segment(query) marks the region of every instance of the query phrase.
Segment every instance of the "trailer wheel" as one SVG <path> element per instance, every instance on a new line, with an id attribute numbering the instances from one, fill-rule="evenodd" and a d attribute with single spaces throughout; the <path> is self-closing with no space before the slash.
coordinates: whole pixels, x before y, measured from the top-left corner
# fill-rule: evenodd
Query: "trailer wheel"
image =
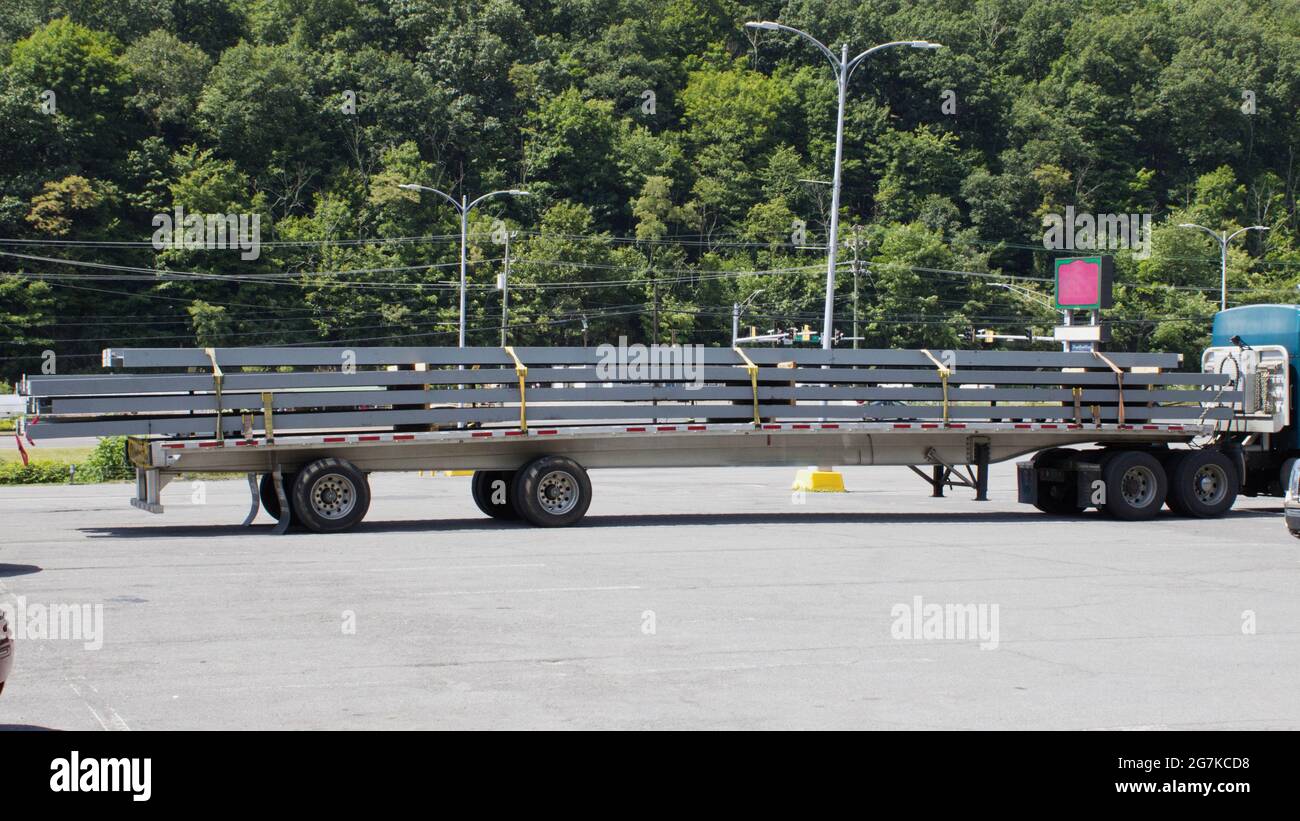
<path id="1" fill-rule="evenodd" d="M 1202 518 L 1218 516 L 1230 509 L 1237 496 L 1237 470 L 1229 458 L 1218 450 L 1204 449 L 1180 454 L 1168 467 L 1168 502 L 1170 509 L 1181 515 Z"/>
<path id="2" fill-rule="evenodd" d="M 520 515 L 531 524 L 543 527 L 560 527 L 574 524 L 583 518 L 590 504 L 591 486 L 586 470 L 571 459 L 557 456 L 543 456 L 529 463 L 516 474 L 513 487 L 514 501 Z"/>
<path id="3" fill-rule="evenodd" d="M 518 520 L 520 516 L 513 503 L 514 492 L 513 487 L 515 471 L 476 471 L 472 477 L 471 486 L 473 499 L 480 510 L 489 517 L 501 520 Z"/>
<path id="4" fill-rule="evenodd" d="M 1168 482 L 1164 469 L 1154 456 L 1140 451 L 1115 451 L 1103 457 L 1101 465 L 1101 474 L 1105 490 L 1105 502 L 1102 508 L 1114 518 L 1131 521 L 1150 519 L 1157 515 L 1166 500 Z"/>
<path id="5" fill-rule="evenodd" d="M 1056 482 L 1040 482 L 1038 484 L 1037 500 L 1033 505 L 1039 510 L 1050 515 L 1065 516 L 1076 516 L 1082 513 L 1085 508 L 1077 503 L 1077 491 L 1074 481 Z M 1068 459 L 1080 454 L 1076 451 L 1058 448 L 1041 452 L 1034 457 L 1033 462 L 1034 468 L 1055 468 L 1061 466 Z"/>
<path id="6" fill-rule="evenodd" d="M 262 506 L 268 515 L 278 520 L 280 513 L 280 506 L 273 482 L 273 474 L 267 473 L 261 476 L 259 484 L 259 494 Z M 282 485 L 285 491 L 285 497 L 290 503 L 290 515 L 291 523 L 294 519 L 294 513 L 292 493 L 296 474 L 290 473 L 282 473 Z"/>
<path id="7" fill-rule="evenodd" d="M 296 520 L 315 532 L 335 532 L 345 530 L 360 522 L 367 512 L 370 501 L 370 492 L 366 475 L 347 461 L 329 456 L 311 463 L 298 472 L 293 484 L 292 505 Z"/>

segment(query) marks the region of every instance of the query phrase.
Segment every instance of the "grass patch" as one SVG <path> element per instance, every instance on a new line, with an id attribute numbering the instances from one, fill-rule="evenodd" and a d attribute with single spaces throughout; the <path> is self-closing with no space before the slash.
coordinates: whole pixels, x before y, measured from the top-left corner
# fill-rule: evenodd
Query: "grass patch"
<path id="1" fill-rule="evenodd" d="M 93 451 L 93 447 L 55 447 L 33 446 L 23 443 L 32 462 L 46 462 L 83 463 Z M 21 463 L 21 456 L 11 440 L 6 443 L 0 440 L 0 464 L 13 463 Z"/>
<path id="2" fill-rule="evenodd" d="M 90 483 L 120 481 L 134 478 L 134 469 L 125 462 L 125 437 L 105 437 L 92 448 L 29 448 L 30 464 L 24 465 L 16 449 L 4 452 L 7 458 L 0 460 L 0 485 L 68 483 L 71 465 L 76 465 L 75 483 Z"/>

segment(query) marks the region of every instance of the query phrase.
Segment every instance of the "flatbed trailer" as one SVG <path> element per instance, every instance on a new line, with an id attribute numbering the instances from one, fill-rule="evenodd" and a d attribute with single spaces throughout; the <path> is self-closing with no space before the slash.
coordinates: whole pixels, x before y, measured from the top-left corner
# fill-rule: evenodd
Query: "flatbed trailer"
<path id="1" fill-rule="evenodd" d="M 113 382 L 121 377 L 60 377 L 23 383 L 35 409 L 55 413 L 25 430 L 51 436 L 138 430 L 168 432 L 129 438 L 128 453 L 137 475 L 134 507 L 162 514 L 162 490 L 181 474 L 246 473 L 251 499 L 246 526 L 265 508 L 281 533 L 296 523 L 318 532 L 344 531 L 362 521 L 370 504 L 368 474 L 376 471 L 471 470 L 473 500 L 486 515 L 544 526 L 567 526 L 582 520 L 592 497 L 589 469 L 727 466 L 908 465 L 938 497 L 949 487 L 967 487 L 986 500 L 989 464 L 1030 456 L 1018 465 L 1018 499 L 1053 515 L 1075 515 L 1092 506 L 1124 520 L 1150 519 L 1166 504 L 1185 516 L 1217 516 L 1230 509 L 1246 477 L 1245 449 L 1289 426 L 1290 359 L 1274 345 L 1249 356 L 1249 372 L 1222 373 L 1222 362 L 1239 358 L 1230 346 L 1206 351 L 1202 373 L 1172 373 L 1140 362 L 1170 363 L 1170 355 L 1007 354 L 953 351 L 808 352 L 708 349 L 701 375 L 712 387 L 685 403 L 681 379 L 594 377 L 592 349 L 386 349 L 347 351 L 371 366 L 386 361 L 405 368 L 435 359 L 442 371 L 371 371 L 341 379 L 332 373 L 244 374 L 241 383 L 219 363 L 320 366 L 340 353 L 329 349 L 278 349 L 270 356 L 237 349 L 174 352 L 107 351 L 105 364 L 190 368 L 184 373 L 129 378 L 160 381 Z M 288 408 L 289 427 L 346 418 L 348 428 L 283 432 L 281 409 Z M 354 404 L 359 394 L 387 404 L 337 410 L 328 404 L 339 396 Z M 215 379 L 215 389 L 196 394 L 194 379 Z M 200 355 L 211 361 L 210 374 L 194 374 Z M 385 386 L 366 382 L 399 382 L 408 389 L 385 394 Z M 449 405 L 411 404 L 451 398 L 474 400 Z M 535 403 L 535 395 L 587 404 Z M 286 386 L 277 394 L 256 388 L 273 382 Z M 223 393 L 222 385 L 243 385 L 244 394 Z M 1017 355 L 1032 370 L 1010 371 Z M 531 373 L 520 357 L 541 362 Z M 185 434 L 207 425 L 209 436 Z M 591 397 L 618 396 L 594 405 Z"/>
<path id="2" fill-rule="evenodd" d="M 410 433 L 380 432 L 277 437 L 272 443 L 262 439 L 160 441 L 132 440 L 133 460 L 138 466 L 134 506 L 153 513 L 164 512 L 160 495 L 164 487 L 182 473 L 247 473 L 252 502 L 245 524 L 252 524 L 264 499 L 258 477 L 293 476 L 314 463 L 332 460 L 348 464 L 364 474 L 378 471 L 463 470 L 497 474 L 500 482 L 536 461 L 552 459 L 565 474 L 562 484 L 579 489 L 588 469 L 623 468 L 895 465 L 912 467 L 938 497 L 951 485 L 970 487 L 980 501 L 988 497 L 988 464 L 1073 445 L 1094 444 L 1113 449 L 1145 449 L 1187 442 L 1213 433 L 1213 426 L 1173 424 L 1105 425 L 1100 427 L 1052 423 L 870 423 L 786 422 L 758 424 L 656 424 L 531 428 L 527 430 L 463 430 Z M 276 525 L 282 533 L 291 523 L 282 515 Z M 532 523 L 551 526 L 548 516 Z M 503 488 L 509 500 L 515 488 Z"/>

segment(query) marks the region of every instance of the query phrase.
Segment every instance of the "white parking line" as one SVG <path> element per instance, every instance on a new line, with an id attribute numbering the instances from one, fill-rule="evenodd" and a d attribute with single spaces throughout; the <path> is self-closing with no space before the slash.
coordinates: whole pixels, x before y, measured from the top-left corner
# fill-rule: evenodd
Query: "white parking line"
<path id="1" fill-rule="evenodd" d="M 101 703 L 100 707 L 107 716 L 107 721 L 100 713 L 82 691 L 72 680 L 65 677 L 65 681 L 76 696 L 80 699 L 103 729 L 107 731 L 130 731 L 130 728 L 122 717 L 110 706 Z M 86 684 L 91 689 L 97 691 L 92 685 Z"/>
<path id="2" fill-rule="evenodd" d="M 427 595 L 433 596 L 491 595 L 552 593 L 571 592 L 594 592 L 640 590 L 640 586 L 634 585 L 630 586 L 573 587 L 514 589 L 465 591 L 450 591 L 432 592 Z"/>

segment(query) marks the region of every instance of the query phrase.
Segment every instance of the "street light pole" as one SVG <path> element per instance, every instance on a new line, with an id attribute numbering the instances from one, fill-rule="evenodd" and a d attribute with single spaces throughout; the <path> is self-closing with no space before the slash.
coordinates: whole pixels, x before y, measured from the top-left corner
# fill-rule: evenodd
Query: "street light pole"
<path id="1" fill-rule="evenodd" d="M 467 257 L 468 209 L 466 196 L 462 194 L 460 210 L 460 254 L 459 277 L 459 310 L 458 333 L 458 348 L 464 348 L 466 341 L 467 289 Z"/>
<path id="2" fill-rule="evenodd" d="M 503 271 L 501 275 L 502 305 L 502 322 L 500 334 L 500 347 L 506 347 L 508 339 L 509 287 L 510 265 L 510 241 L 514 232 L 506 231 L 504 245 L 504 260 Z"/>
<path id="3" fill-rule="evenodd" d="M 836 130 L 836 146 L 832 185 L 832 199 L 829 230 L 826 287 L 823 322 L 822 347 L 827 350 L 832 349 L 833 316 L 840 199 L 841 195 L 844 125 L 848 83 L 854 70 L 869 56 L 884 49 L 903 46 L 924 49 L 938 49 L 941 45 L 925 41 L 898 41 L 881 44 L 868 49 L 850 60 L 848 54 L 848 45 L 844 44 L 838 58 L 828 47 L 806 32 L 783 24 L 769 21 L 747 22 L 745 28 L 761 30 L 783 31 L 800 36 L 818 48 L 832 64 L 837 79 L 838 104 Z"/>
<path id="4" fill-rule="evenodd" d="M 859 291 L 860 253 L 862 242 L 861 231 L 862 225 L 854 225 L 853 230 L 853 264 L 852 268 L 853 278 L 852 305 L 852 347 L 855 349 L 859 348 L 860 335 L 859 314 Z"/>
<path id="5" fill-rule="evenodd" d="M 1270 230 L 1268 226 L 1249 226 L 1241 229 L 1229 235 L 1226 231 L 1219 233 L 1199 224 L 1183 223 L 1177 227 L 1199 229 L 1209 234 L 1219 243 L 1221 252 L 1221 310 L 1226 310 L 1226 255 L 1229 242 L 1237 236 L 1251 230 L 1265 231 Z"/>
<path id="6" fill-rule="evenodd" d="M 832 334 L 836 267 L 838 248 L 838 228 L 841 197 L 844 126 L 848 78 L 846 69 L 848 58 L 848 46 L 846 42 L 842 46 L 840 68 L 838 72 L 838 102 L 835 155 L 832 182 L 832 194 L 828 244 L 828 254 L 822 340 L 822 348 L 829 351 L 832 347 Z"/>
<path id="7" fill-rule="evenodd" d="M 466 338 L 467 272 L 467 252 L 468 218 L 469 213 L 475 206 L 489 198 L 497 195 L 530 196 L 529 192 L 516 189 L 494 191 L 483 195 L 472 201 L 463 195 L 459 203 L 448 194 L 438 189 L 422 185 L 406 183 L 397 186 L 403 190 L 427 191 L 440 195 L 459 211 L 460 218 L 460 266 L 459 299 L 458 347 L 465 348 Z"/>

